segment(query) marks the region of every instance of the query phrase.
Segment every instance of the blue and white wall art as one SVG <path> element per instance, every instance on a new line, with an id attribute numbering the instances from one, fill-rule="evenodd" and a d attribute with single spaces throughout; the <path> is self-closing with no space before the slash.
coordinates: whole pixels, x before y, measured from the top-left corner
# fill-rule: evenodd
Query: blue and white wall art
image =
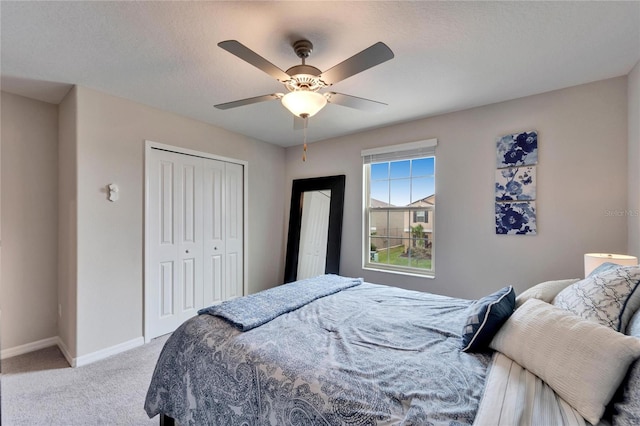
<path id="1" fill-rule="evenodd" d="M 525 166 L 527 167 L 508 168 L 496 170 L 495 197 L 495 201 L 528 201 L 536 199 L 536 166 Z"/>
<path id="2" fill-rule="evenodd" d="M 496 234 L 509 235 L 537 235 L 536 208 L 536 165 L 538 161 L 538 142 L 537 131 L 527 131 L 499 137 L 496 143 L 497 165 L 495 185 L 495 220 Z"/>
<path id="3" fill-rule="evenodd" d="M 538 160 L 537 131 L 517 133 L 500 137 L 497 141 L 497 168 L 511 167 L 525 165 L 532 165 L 537 164 Z"/>
<path id="4" fill-rule="evenodd" d="M 537 231 L 536 220 L 536 210 L 535 201 L 527 201 L 523 202 L 495 203 L 495 214 L 496 234 L 515 235 L 536 235 Z"/>

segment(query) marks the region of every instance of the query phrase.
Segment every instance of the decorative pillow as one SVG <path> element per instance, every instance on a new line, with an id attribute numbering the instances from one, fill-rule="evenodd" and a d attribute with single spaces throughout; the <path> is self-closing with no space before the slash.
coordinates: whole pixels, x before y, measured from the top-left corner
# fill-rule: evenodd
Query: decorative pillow
<path id="1" fill-rule="evenodd" d="M 524 303 L 525 301 L 533 298 L 541 300 L 550 304 L 558 293 L 570 285 L 576 283 L 580 279 L 567 279 L 561 280 L 547 281 L 536 285 L 526 290 L 517 296 L 516 301 L 516 309 Z"/>
<path id="2" fill-rule="evenodd" d="M 640 361 L 636 361 L 629 369 L 625 380 L 619 390 L 622 394 L 613 405 L 612 422 L 612 426 L 620 425 L 629 426 L 636 425 L 640 425 Z M 640 313 L 636 312 L 631 319 L 627 328 L 627 334 L 631 336 L 640 337 Z"/>
<path id="3" fill-rule="evenodd" d="M 640 337 L 640 311 L 636 311 L 627 325 L 626 334 L 631 336 Z"/>
<path id="4" fill-rule="evenodd" d="M 616 268 L 622 267 L 621 265 L 610 262 L 605 262 L 600 265 L 592 270 L 589 274 L 588 277 L 589 277 L 603 273 Z"/>
<path id="5" fill-rule="evenodd" d="M 592 424 L 597 424 L 605 409 L 625 375 L 630 364 L 640 356 L 640 339 L 624 335 L 592 321 L 588 321 L 552 305 L 536 299 L 530 299 L 517 309 L 496 335 L 490 344 L 491 348 L 504 354 L 542 379 L 562 398 Z"/>
<path id="6" fill-rule="evenodd" d="M 553 301 L 554 305 L 571 312 L 585 319 L 597 322 L 618 331 L 624 332 L 631 317 L 640 306 L 640 291 L 637 291 L 640 281 L 640 268 L 636 266 L 628 266 L 611 269 L 586 278 L 568 287 L 560 292 Z"/>
<path id="7" fill-rule="evenodd" d="M 463 346 L 462 351 L 467 352 L 473 352 L 486 350 L 490 341 L 498 330 L 513 312 L 515 304 L 515 293 L 511 285 L 474 302 L 469 308 L 466 322 L 462 332 Z"/>

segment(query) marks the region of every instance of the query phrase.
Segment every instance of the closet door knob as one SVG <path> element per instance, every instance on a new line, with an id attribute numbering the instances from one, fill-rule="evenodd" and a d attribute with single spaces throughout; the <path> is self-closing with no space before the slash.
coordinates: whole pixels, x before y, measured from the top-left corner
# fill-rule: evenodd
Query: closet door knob
<path id="1" fill-rule="evenodd" d="M 189 252 L 188 248 L 185 252 L 188 254 Z"/>

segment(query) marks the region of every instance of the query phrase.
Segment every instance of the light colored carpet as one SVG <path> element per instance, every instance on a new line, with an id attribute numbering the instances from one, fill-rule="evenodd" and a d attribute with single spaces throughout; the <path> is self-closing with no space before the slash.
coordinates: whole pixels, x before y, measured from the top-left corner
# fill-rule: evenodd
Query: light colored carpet
<path id="1" fill-rule="evenodd" d="M 145 345 L 91 364 L 76 368 L 70 367 L 57 347 L 48 348 L 2 361 L 2 408 L 2 424 L 10 426 L 71 425 L 85 426 L 94 425 L 159 425 L 159 418 L 149 419 L 144 410 L 144 400 L 158 356 L 169 335 L 155 339 Z"/>

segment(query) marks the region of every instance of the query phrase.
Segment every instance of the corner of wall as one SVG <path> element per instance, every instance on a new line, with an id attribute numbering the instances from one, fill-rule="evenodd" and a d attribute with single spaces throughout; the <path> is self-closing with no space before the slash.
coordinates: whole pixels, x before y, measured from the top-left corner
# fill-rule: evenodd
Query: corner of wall
<path id="1" fill-rule="evenodd" d="M 77 160 L 78 92 L 75 85 L 59 105 L 58 116 L 58 160 L 59 164 L 58 175 L 58 214 L 58 302 L 59 306 L 58 317 L 58 335 L 67 358 L 74 358 L 77 354 Z"/>
<path id="2" fill-rule="evenodd" d="M 628 253 L 640 258 L 640 61 L 638 61 L 627 77 L 628 119 L 628 215 Z"/>
<path id="3" fill-rule="evenodd" d="M 2 259 L 0 300 L 2 304 L 2 358 L 36 346 L 51 344 L 50 340 L 57 332 L 56 302 L 57 298 L 57 224 L 58 220 L 57 195 L 57 141 L 58 111 L 56 105 L 16 94 L 1 92 L 2 186 Z M 29 305 L 30 309 L 25 310 L 24 305 Z"/>

